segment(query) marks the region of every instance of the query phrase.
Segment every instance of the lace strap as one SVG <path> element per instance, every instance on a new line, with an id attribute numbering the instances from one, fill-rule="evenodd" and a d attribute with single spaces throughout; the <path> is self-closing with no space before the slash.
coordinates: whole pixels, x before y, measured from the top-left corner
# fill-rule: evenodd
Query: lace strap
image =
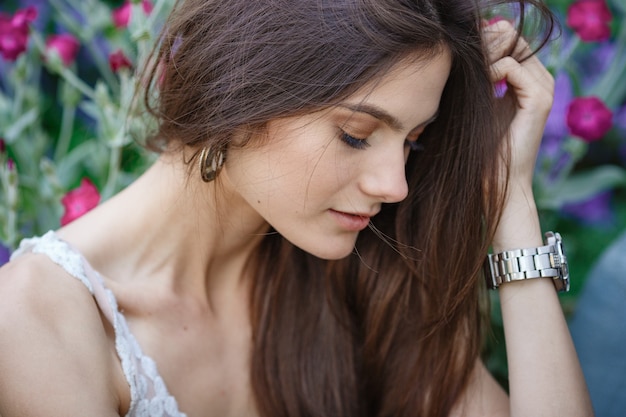
<path id="1" fill-rule="evenodd" d="M 42 236 L 23 240 L 18 249 L 10 256 L 12 260 L 26 253 L 44 254 L 61 267 L 70 275 L 81 281 L 88 289 L 93 296 L 99 308 L 112 325 L 116 335 L 115 340 L 116 350 L 131 391 L 131 401 L 127 417 L 186 417 L 185 413 L 180 412 L 176 401 L 169 393 L 162 378 L 159 374 L 155 362 L 142 352 L 141 348 L 132 334 L 124 317 L 118 310 L 117 302 L 113 293 L 105 287 L 105 283 L 99 273 L 91 267 L 87 259 L 68 243 L 60 239 L 52 230 Z"/>
<path id="2" fill-rule="evenodd" d="M 91 267 L 87 261 L 79 252 L 66 242 L 60 239 L 53 231 L 49 231 L 44 235 L 40 237 L 36 237 L 22 240 L 19 247 L 11 256 L 12 260 L 26 253 L 43 254 L 49 257 L 53 262 L 61 267 L 70 275 L 76 278 L 83 283 L 94 297 L 99 308 L 110 323 L 114 325 L 115 319 L 114 312 L 117 308 L 115 300 L 110 298 L 105 290 L 104 283 L 99 275 Z"/>

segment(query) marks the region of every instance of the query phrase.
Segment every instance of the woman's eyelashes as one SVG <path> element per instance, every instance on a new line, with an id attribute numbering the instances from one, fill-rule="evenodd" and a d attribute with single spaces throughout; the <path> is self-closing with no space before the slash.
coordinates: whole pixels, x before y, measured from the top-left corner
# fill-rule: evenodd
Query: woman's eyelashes
<path id="1" fill-rule="evenodd" d="M 365 149 L 371 145 L 367 142 L 367 138 L 358 138 L 351 135 L 344 131 L 342 131 L 340 135 L 340 139 L 347 145 L 353 148 L 358 149 Z"/>
<path id="2" fill-rule="evenodd" d="M 362 150 L 368 148 L 370 145 L 367 140 L 367 138 L 359 138 L 342 131 L 340 135 L 340 139 L 347 145 L 352 148 Z M 418 151 L 423 150 L 423 145 L 417 142 L 417 138 L 413 139 L 409 139 L 405 140 L 405 145 L 412 151 Z"/>

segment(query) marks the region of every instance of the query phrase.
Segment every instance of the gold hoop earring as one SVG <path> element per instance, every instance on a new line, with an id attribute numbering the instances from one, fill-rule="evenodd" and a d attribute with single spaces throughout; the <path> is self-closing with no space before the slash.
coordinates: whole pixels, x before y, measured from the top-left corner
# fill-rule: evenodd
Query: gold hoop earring
<path id="1" fill-rule="evenodd" d="M 226 159 L 226 153 L 224 147 L 217 146 L 215 147 L 205 147 L 203 148 L 199 157 L 199 166 L 202 180 L 205 182 L 211 182 L 218 176 Z"/>

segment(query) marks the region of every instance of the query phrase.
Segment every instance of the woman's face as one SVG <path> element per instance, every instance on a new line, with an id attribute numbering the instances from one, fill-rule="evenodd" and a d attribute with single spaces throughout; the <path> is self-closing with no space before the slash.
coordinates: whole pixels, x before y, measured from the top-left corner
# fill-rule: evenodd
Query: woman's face
<path id="1" fill-rule="evenodd" d="M 368 225 L 369 219 L 379 212 L 383 203 L 395 203 L 404 199 L 409 193 L 405 175 L 405 164 L 408 153 L 424 128 L 437 114 L 440 98 L 450 70 L 451 60 L 449 53 L 445 52 L 428 61 L 406 60 L 399 63 L 385 76 L 355 93 L 338 106 L 310 114 L 279 119 L 270 122 L 267 127 L 267 139 L 239 148 L 231 148 L 222 174 L 245 203 L 294 245 L 320 258 L 337 259 L 347 256 L 353 249 L 358 233 Z"/>

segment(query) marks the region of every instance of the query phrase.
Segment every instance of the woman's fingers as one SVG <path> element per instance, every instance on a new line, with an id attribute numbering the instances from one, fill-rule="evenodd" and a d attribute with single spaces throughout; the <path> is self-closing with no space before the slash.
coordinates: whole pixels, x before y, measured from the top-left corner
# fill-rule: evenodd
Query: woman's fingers
<path id="1" fill-rule="evenodd" d="M 520 109 L 529 108 L 533 108 L 539 110 L 549 111 L 552 104 L 554 87 L 554 81 L 551 75 L 540 62 L 533 57 L 528 60 L 521 63 L 511 57 L 504 57 L 493 63 L 490 68 L 490 75 L 493 83 L 505 79 L 511 88 L 513 88 L 517 98 Z"/>
<path id="2" fill-rule="evenodd" d="M 483 34 L 487 48 L 489 59 L 492 63 L 506 56 L 512 56 L 518 60 L 522 60 L 531 56 L 532 52 L 530 47 L 527 41 L 519 35 L 517 31 L 511 23 L 505 20 L 501 20 L 483 28 Z"/>
<path id="3" fill-rule="evenodd" d="M 510 92 L 514 96 L 516 109 L 515 114 L 510 126 L 509 135 L 512 159 L 510 164 L 511 180 L 531 184 L 535 160 L 545 124 L 553 102 L 554 82 L 553 78 L 538 58 L 534 56 L 526 40 L 520 37 L 514 27 L 508 21 L 501 21 L 483 28 L 490 64 L 490 77 L 494 83 L 501 80 L 506 80 Z"/>
<path id="4" fill-rule="evenodd" d="M 483 32 L 491 65 L 490 69 L 492 81 L 496 82 L 504 79 L 513 89 L 516 95 L 520 109 L 528 108 L 532 103 L 536 110 L 549 110 L 552 102 L 554 79 L 537 57 L 533 55 L 527 41 L 521 37 L 511 23 L 504 19 L 483 28 Z"/>

